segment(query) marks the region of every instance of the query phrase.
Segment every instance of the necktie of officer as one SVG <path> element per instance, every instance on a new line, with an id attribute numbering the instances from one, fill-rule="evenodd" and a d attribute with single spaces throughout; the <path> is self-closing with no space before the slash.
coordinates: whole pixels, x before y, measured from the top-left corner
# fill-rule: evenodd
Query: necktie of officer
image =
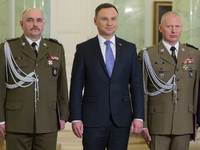
<path id="1" fill-rule="evenodd" d="M 37 58 L 38 54 L 36 49 L 36 45 L 37 45 L 34 41 L 31 45 L 33 49 L 36 56 Z"/>
<path id="2" fill-rule="evenodd" d="M 106 45 L 106 66 L 109 76 L 110 78 L 111 76 L 114 65 L 114 56 L 112 50 L 110 46 L 111 41 L 108 40 L 103 43 Z"/>
<path id="3" fill-rule="evenodd" d="M 173 58 L 175 62 L 176 63 L 177 63 L 177 59 L 175 53 L 176 48 L 173 46 L 169 49 L 172 51 L 172 55 L 171 55 Z"/>

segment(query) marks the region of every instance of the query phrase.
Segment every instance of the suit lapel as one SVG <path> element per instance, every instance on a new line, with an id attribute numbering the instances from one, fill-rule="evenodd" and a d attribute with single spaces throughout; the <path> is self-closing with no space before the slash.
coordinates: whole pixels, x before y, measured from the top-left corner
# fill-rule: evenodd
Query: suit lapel
<path id="1" fill-rule="evenodd" d="M 24 35 L 22 35 L 20 39 L 20 45 L 22 48 L 22 53 L 23 53 L 29 57 L 34 60 L 36 60 L 36 57 L 33 51 L 33 50 L 27 40 L 26 40 Z"/>
<path id="2" fill-rule="evenodd" d="M 100 46 L 99 43 L 97 35 L 96 37 L 92 39 L 92 48 L 94 51 L 103 69 L 108 76 L 109 76 L 107 70 L 106 65 L 104 61 Z"/>
<path id="3" fill-rule="evenodd" d="M 49 51 L 48 50 L 48 46 L 45 40 L 42 38 L 40 44 L 38 56 L 37 62 L 38 61 L 44 57 L 46 57 L 46 56 Z"/>
<path id="4" fill-rule="evenodd" d="M 161 58 L 168 62 L 169 63 L 175 66 L 176 66 L 176 64 L 174 60 L 171 55 L 170 55 L 168 51 L 163 44 L 161 40 L 158 45 L 158 51 L 161 55 Z"/>
<path id="5" fill-rule="evenodd" d="M 177 69 L 181 64 L 182 66 L 183 61 L 188 57 L 187 54 L 186 50 L 185 49 L 184 45 L 180 44 L 179 45 L 178 57 L 177 62 Z"/>
<path id="6" fill-rule="evenodd" d="M 117 35 L 116 37 L 116 41 L 115 39 L 116 43 L 115 42 L 116 47 L 116 56 L 114 65 L 113 70 L 112 76 L 114 74 L 115 74 L 116 69 L 119 63 L 120 57 L 123 55 L 121 53 L 123 49 L 122 45 L 123 46 L 120 42 L 118 37 L 117 39 Z"/>

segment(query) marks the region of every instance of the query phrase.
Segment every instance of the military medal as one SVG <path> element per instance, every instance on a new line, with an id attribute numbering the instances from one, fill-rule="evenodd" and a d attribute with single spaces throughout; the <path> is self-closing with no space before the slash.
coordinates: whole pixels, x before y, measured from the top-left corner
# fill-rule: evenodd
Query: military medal
<path id="1" fill-rule="evenodd" d="M 54 77 L 57 76 L 57 68 L 52 67 L 54 68 L 52 68 L 52 73 Z"/>
<path id="2" fill-rule="evenodd" d="M 48 60 L 48 64 L 51 65 L 53 65 L 53 61 L 52 60 Z"/>
<path id="3" fill-rule="evenodd" d="M 188 69 L 187 65 L 184 65 L 183 68 L 185 71 Z"/>

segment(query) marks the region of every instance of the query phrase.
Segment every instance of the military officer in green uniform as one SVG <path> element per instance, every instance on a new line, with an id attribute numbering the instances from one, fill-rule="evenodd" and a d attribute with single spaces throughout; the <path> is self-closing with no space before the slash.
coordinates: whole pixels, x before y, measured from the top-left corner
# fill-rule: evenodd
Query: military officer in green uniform
<path id="1" fill-rule="evenodd" d="M 151 150 L 188 150 L 191 137 L 196 127 L 194 117 L 197 111 L 197 103 L 199 79 L 199 51 L 190 45 L 181 44 L 179 41 L 182 29 L 182 25 L 180 17 L 177 13 L 171 11 L 164 14 L 161 19 L 161 24 L 159 25 L 159 29 L 162 34 L 163 39 L 156 45 L 146 48 L 139 53 L 139 58 L 141 62 L 144 84 L 144 89 L 146 105 L 146 113 L 147 121 L 146 128 L 142 132 L 147 144 Z"/>
<path id="2" fill-rule="evenodd" d="M 68 119 L 68 101 L 66 71 L 64 50 L 62 45 L 55 40 L 51 39 L 45 39 L 41 37 L 45 24 L 43 14 L 39 9 L 32 8 L 25 11 L 20 22 L 24 34 L 21 37 L 5 41 L 0 47 L 0 71 L 1 69 L 0 78 L 0 131 L 6 140 L 6 150 L 56 150 L 57 131 L 65 129 L 65 123 Z"/>

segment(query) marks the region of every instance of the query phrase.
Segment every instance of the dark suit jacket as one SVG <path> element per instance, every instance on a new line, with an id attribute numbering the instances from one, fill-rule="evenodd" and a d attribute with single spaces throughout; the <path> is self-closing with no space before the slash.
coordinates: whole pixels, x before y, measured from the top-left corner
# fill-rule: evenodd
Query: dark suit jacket
<path id="1" fill-rule="evenodd" d="M 10 132 L 29 133 L 46 133 L 53 132 L 58 130 L 57 120 L 56 103 L 58 102 L 60 110 L 60 115 L 61 119 L 67 121 L 68 119 L 68 104 L 67 85 L 65 65 L 64 51 L 63 46 L 57 43 L 47 39 L 42 38 L 40 44 L 38 57 L 36 57 L 30 45 L 23 35 L 19 38 L 8 40 L 9 45 L 16 62 L 23 71 L 28 74 L 35 71 L 38 76 L 39 82 L 39 100 L 37 103 L 37 112 L 35 113 L 34 109 L 35 91 L 34 93 L 35 83 L 28 87 L 24 88 L 19 87 L 14 89 L 5 89 L 5 84 L 6 80 L 5 76 L 5 65 L 4 44 L 1 45 L 0 52 L 1 52 L 0 59 L 0 71 L 1 69 L 0 78 L 0 122 L 5 121 L 6 123 L 6 130 Z M 47 53 L 48 53 L 59 58 L 59 61 L 53 60 L 53 65 L 49 65 L 47 57 L 46 58 Z M 12 78 L 9 73 L 8 80 L 9 85 L 14 83 Z M 53 71 L 55 67 L 57 70 L 57 75 L 53 76 Z"/>
<path id="2" fill-rule="evenodd" d="M 73 65 L 71 81 L 70 98 L 70 120 L 82 120 L 85 127 L 99 127 L 105 125 L 111 115 L 116 125 L 122 127 L 126 127 L 130 126 L 132 120 L 135 118 L 144 119 L 144 109 L 143 88 L 142 79 L 139 67 L 139 64 L 136 52 L 136 48 L 135 44 L 133 44 L 116 37 L 116 59 L 111 78 L 109 77 L 103 57 L 99 45 L 98 36 L 87 41 L 77 45 L 77 51 L 76 51 Z M 83 87 L 84 89 L 83 97 L 82 95 Z"/>

